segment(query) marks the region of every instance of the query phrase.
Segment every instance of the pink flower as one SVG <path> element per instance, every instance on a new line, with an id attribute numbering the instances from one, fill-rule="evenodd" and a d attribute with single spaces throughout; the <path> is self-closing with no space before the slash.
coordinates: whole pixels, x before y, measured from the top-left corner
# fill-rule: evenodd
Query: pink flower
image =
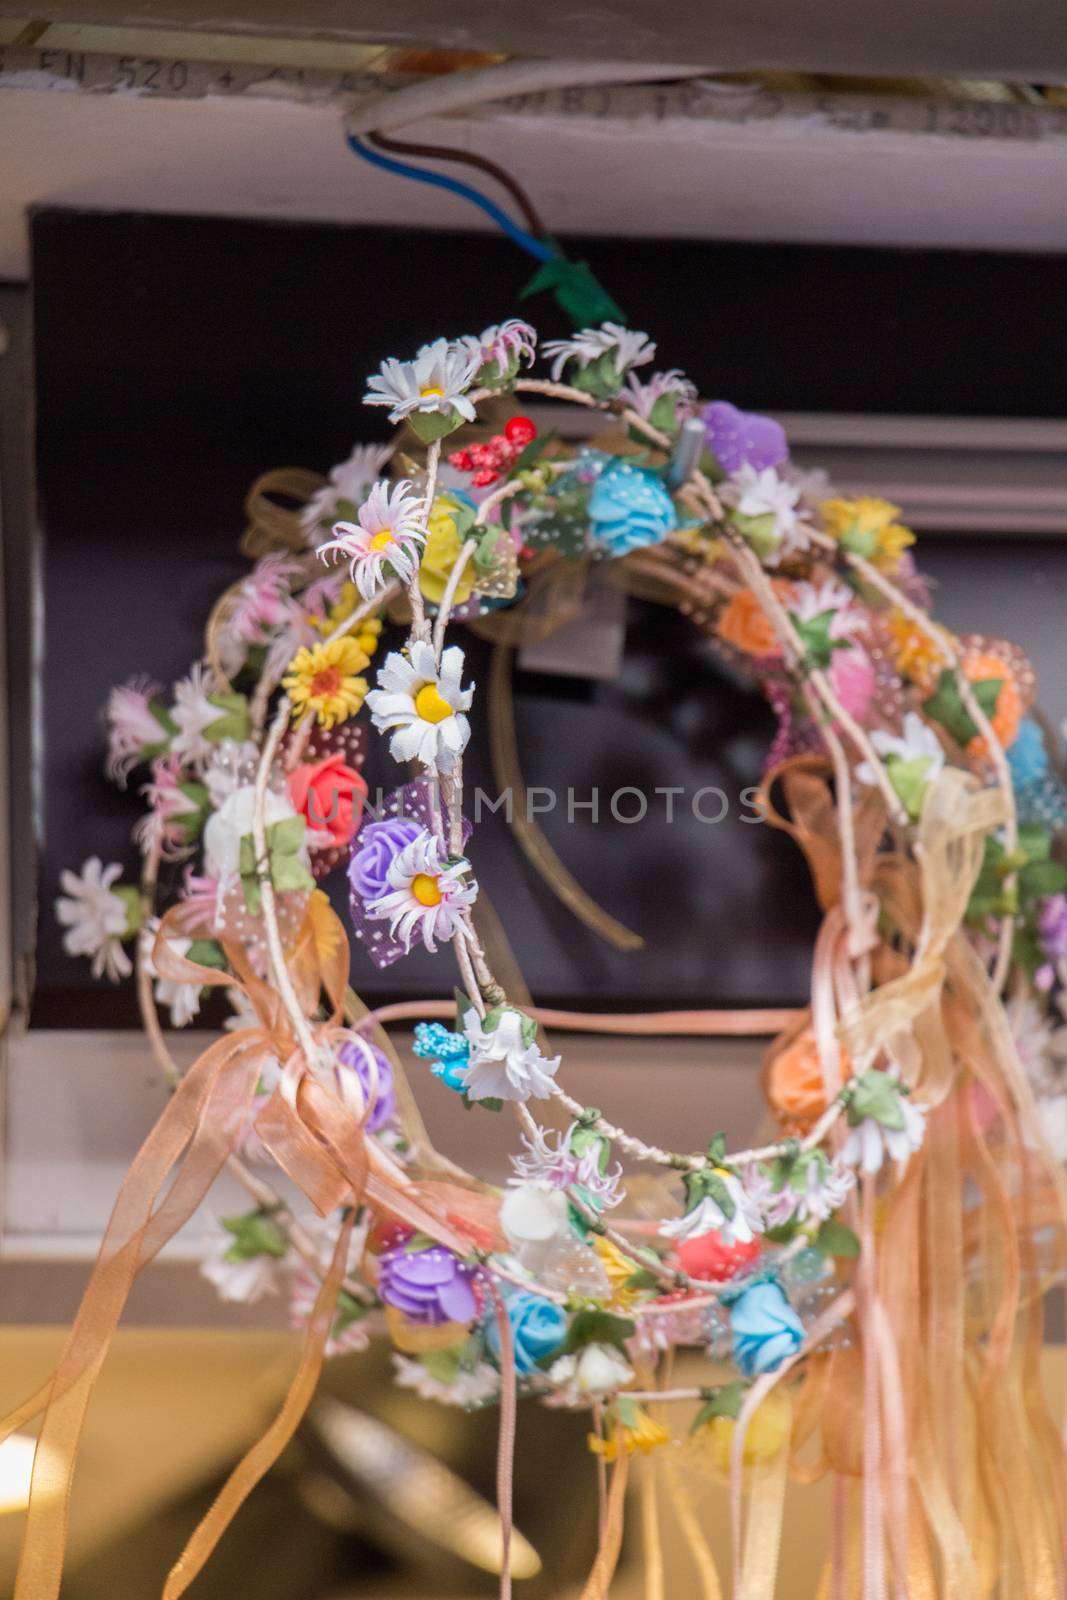
<path id="1" fill-rule="evenodd" d="M 262 643 L 265 630 L 283 624 L 291 613 L 294 603 L 289 591 L 289 579 L 300 574 L 300 566 L 275 552 L 262 558 L 241 585 L 230 611 L 230 624 L 236 637 L 248 644 Z"/>
<path id="2" fill-rule="evenodd" d="M 869 656 L 858 645 L 848 649 L 835 650 L 831 659 L 828 675 L 832 689 L 846 711 L 860 724 L 864 722 L 870 709 L 875 687 L 875 671 Z"/>
<path id="3" fill-rule="evenodd" d="M 167 744 L 168 734 L 151 709 L 151 700 L 161 693 L 160 686 L 142 676 L 110 690 L 106 711 L 109 733 L 109 748 L 105 770 L 108 778 L 125 788 L 129 774 L 134 767 Z"/>
<path id="4" fill-rule="evenodd" d="M 178 859 L 189 846 L 188 823 L 197 811 L 197 804 L 181 788 L 178 760 L 172 755 L 152 762 L 151 781 L 142 787 L 141 793 L 149 802 L 150 812 L 136 827 L 134 837 L 143 852 L 158 842 L 164 859 Z"/>

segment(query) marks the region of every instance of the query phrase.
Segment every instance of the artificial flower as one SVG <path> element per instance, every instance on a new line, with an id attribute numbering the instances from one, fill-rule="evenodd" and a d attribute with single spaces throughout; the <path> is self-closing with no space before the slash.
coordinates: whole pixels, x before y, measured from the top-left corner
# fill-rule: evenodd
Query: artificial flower
<path id="1" fill-rule="evenodd" d="M 871 1070 L 850 1081 L 844 1092 L 849 1133 L 837 1154 L 842 1165 L 859 1167 L 870 1176 L 880 1170 L 887 1156 L 896 1163 L 904 1164 L 924 1142 L 926 1108 L 915 1105 L 901 1088 L 896 1071 Z"/>
<path id="2" fill-rule="evenodd" d="M 789 1442 L 792 1423 L 792 1409 L 789 1398 L 779 1386 L 766 1395 L 749 1418 L 742 1446 L 742 1462 L 745 1467 L 776 1460 Z M 731 1471 L 736 1418 L 719 1412 L 698 1429 L 700 1440 L 710 1452 L 720 1472 L 725 1475 Z"/>
<path id="3" fill-rule="evenodd" d="M 833 650 L 827 674 L 832 691 L 846 712 L 860 725 L 866 722 L 875 694 L 877 679 L 873 662 L 865 650 L 857 646 Z"/>
<path id="4" fill-rule="evenodd" d="M 346 766 L 340 753 L 336 752 L 315 763 L 302 763 L 287 775 L 289 796 L 297 813 L 305 816 L 310 831 L 328 834 L 331 844 L 336 847 L 345 846 L 358 829 L 367 792 L 367 785 L 361 774 Z"/>
<path id="5" fill-rule="evenodd" d="M 575 363 L 579 371 L 574 375 L 577 380 L 593 366 L 609 388 L 617 392 L 630 368 L 646 364 L 654 359 L 657 347 L 644 333 L 628 330 L 608 320 L 599 327 L 580 330 L 568 339 L 547 342 L 543 347 L 544 357 L 553 359 L 552 378 L 557 382 L 569 363 Z"/>
<path id="6" fill-rule="evenodd" d="M 401 1387 L 413 1390 L 421 1398 L 467 1409 L 498 1400 L 501 1382 L 497 1369 L 487 1362 L 480 1362 L 469 1370 L 457 1365 L 454 1375 L 447 1379 L 440 1378 L 421 1360 L 394 1352 L 392 1358 L 395 1382 Z"/>
<path id="7" fill-rule="evenodd" d="M 218 810 L 236 789 L 254 781 L 259 761 L 259 748 L 253 740 L 239 741 L 225 737 L 214 746 L 211 756 L 204 766 L 200 777 L 207 791 L 212 808 Z"/>
<path id="8" fill-rule="evenodd" d="M 1044 898 L 1040 903 L 1037 918 L 1038 935 L 1042 952 L 1049 961 L 1067 960 L 1067 895 L 1059 893 Z"/>
<path id="9" fill-rule="evenodd" d="M 945 651 L 955 652 L 955 640 L 950 631 L 938 624 L 929 624 L 937 638 L 944 642 L 945 650 L 939 648 L 937 643 L 926 630 L 920 629 L 906 613 L 894 608 L 888 615 L 889 639 L 889 650 L 894 667 L 901 676 L 912 682 L 925 693 L 932 693 L 945 666 L 946 658 Z"/>
<path id="10" fill-rule="evenodd" d="M 705 426 L 705 441 L 724 473 L 730 475 L 738 474 L 744 466 L 758 472 L 781 465 L 788 457 L 788 443 L 782 426 L 769 417 L 741 411 L 727 401 L 713 401 L 703 409 L 702 416 Z"/>
<path id="11" fill-rule="evenodd" d="M 367 694 L 367 681 L 358 675 L 369 663 L 369 658 L 350 635 L 341 638 L 301 648 L 292 660 L 282 683 L 293 703 L 296 717 L 314 715 L 320 726 L 327 731 L 346 721 L 359 710 Z"/>
<path id="12" fill-rule="evenodd" d="M 212 742 L 206 735 L 206 730 L 222 719 L 225 711 L 210 698 L 219 688 L 213 673 L 203 662 L 194 663 L 187 676 L 174 685 L 174 704 L 169 713 L 178 730 L 171 742 L 171 752 L 182 765 L 195 765 L 207 759 L 212 753 Z"/>
<path id="13" fill-rule="evenodd" d="M 570 1397 L 577 1403 L 590 1398 L 602 1396 L 622 1388 L 633 1380 L 634 1372 L 622 1353 L 611 1344 L 590 1343 L 578 1352 L 563 1356 L 553 1364 L 549 1371 L 549 1377 L 556 1384 L 566 1389 Z"/>
<path id="14" fill-rule="evenodd" d="M 631 371 L 619 394 L 619 399 L 639 416 L 656 426 L 666 430 L 672 429 L 678 421 L 686 419 L 694 413 L 697 396 L 696 386 L 676 368 L 653 373 L 644 383 Z"/>
<path id="15" fill-rule="evenodd" d="M 475 407 L 466 394 L 482 362 L 480 348 L 474 353 L 467 344 L 440 339 L 420 349 L 414 361 L 385 360 L 377 373 L 368 379 L 364 404 L 390 406 L 389 421 L 395 425 L 413 416 L 432 414 L 449 420 L 462 418 L 471 422 L 476 420 Z"/>
<path id="16" fill-rule="evenodd" d="M 543 1296 L 523 1291 L 507 1290 L 504 1302 L 510 1328 L 515 1369 L 518 1376 L 526 1376 L 537 1371 L 544 1360 L 558 1350 L 567 1334 L 567 1317 L 561 1306 Z M 500 1328 L 496 1316 L 490 1313 L 485 1324 L 485 1339 L 487 1348 L 494 1361 L 499 1364 L 501 1356 Z"/>
<path id="17" fill-rule="evenodd" d="M 469 1059 L 463 1082 L 465 1092 L 470 1100 L 491 1099 L 522 1102 L 532 1097 L 545 1098 L 553 1094 L 553 1079 L 560 1063 L 560 1057 L 544 1058 L 536 1041 L 536 1024 L 523 1013 L 507 1005 L 491 1010 L 481 1023 L 473 1007 L 464 1015 L 464 1029 L 469 1045 Z"/>
<path id="18" fill-rule="evenodd" d="M 719 1167 L 712 1169 L 701 1169 L 686 1176 L 688 1208 L 681 1217 L 659 1223 L 660 1234 L 683 1241 L 716 1229 L 726 1244 L 750 1242 L 762 1229 L 763 1225 L 758 1209 L 752 1202 L 740 1178 L 726 1168 Z"/>
<path id="19" fill-rule="evenodd" d="M 477 380 L 481 386 L 497 388 L 513 379 L 523 365 L 530 365 L 536 356 L 537 334 L 533 327 L 524 321 L 512 318 L 500 324 L 487 327 L 477 338 L 467 337 L 462 341 L 478 359 Z"/>
<path id="20" fill-rule="evenodd" d="M 764 1280 L 743 1289 L 729 1307 L 733 1359 L 744 1377 L 751 1378 L 776 1370 L 784 1361 L 799 1350 L 804 1338 L 804 1326 L 779 1284 L 772 1280 Z"/>
<path id="21" fill-rule="evenodd" d="M 619 557 L 632 550 L 661 542 L 677 524 L 677 515 L 673 501 L 658 472 L 650 468 L 636 466 L 624 459 L 606 467 L 596 480 L 588 504 L 591 537 L 594 545 L 614 557 Z"/>
<path id="22" fill-rule="evenodd" d="M 877 497 L 861 497 L 853 499 L 830 499 L 821 505 L 822 522 L 827 533 L 853 553 L 867 559 L 880 570 L 891 572 L 896 570 L 906 549 L 914 543 L 915 535 L 896 520 L 901 514 L 899 507 Z"/>
<path id="23" fill-rule="evenodd" d="M 764 561 L 773 566 L 779 564 L 782 558 L 803 551 L 810 543 L 809 531 L 801 521 L 796 510 L 800 496 L 797 487 L 771 467 L 758 469 L 745 463 L 723 489 L 723 499 L 733 509 L 733 519 Z"/>
<path id="24" fill-rule="evenodd" d="M 898 736 L 881 729 L 874 730 L 870 736 L 875 751 L 883 758 L 890 783 L 911 817 L 919 817 L 928 785 L 941 771 L 944 765 L 944 750 L 933 727 L 918 712 L 910 711 L 905 714 L 902 734 Z M 856 769 L 856 775 L 860 782 L 871 785 L 878 781 L 872 764 L 864 761 Z"/>
<path id="25" fill-rule="evenodd" d="M 845 584 L 832 576 L 818 582 L 802 581 L 793 585 L 789 601 L 789 610 L 795 621 L 809 624 L 824 616 L 828 616 L 828 632 L 831 639 L 844 640 L 867 626 L 867 617 L 854 605 L 855 595 Z"/>
<path id="26" fill-rule="evenodd" d="M 586 1140 L 586 1130 L 576 1120 L 562 1133 L 551 1133 L 535 1124 L 528 1130 L 519 1132 L 526 1153 L 510 1157 L 517 1181 L 562 1189 L 577 1188 L 588 1203 L 599 1211 L 612 1208 L 620 1202 L 619 1185 L 623 1170 L 619 1163 L 609 1166 L 609 1146 L 606 1140 L 594 1134 Z"/>
<path id="27" fill-rule="evenodd" d="M 628 1455 L 637 1452 L 645 1454 L 670 1442 L 671 1434 L 664 1425 L 653 1420 L 643 1408 L 630 1401 L 615 1422 L 609 1437 L 603 1438 L 593 1434 L 586 1436 L 589 1449 L 609 1463 L 617 1459 L 621 1446 Z"/>
<path id="28" fill-rule="evenodd" d="M 331 635 L 362 606 L 362 598 L 356 585 L 346 578 L 340 585 L 336 599 L 328 600 L 326 612 L 313 618 L 314 627 L 323 635 Z M 377 650 L 383 625 L 382 618 L 376 615 L 364 615 L 352 622 L 349 632 L 369 659 Z"/>
<path id="29" fill-rule="evenodd" d="M 134 836 L 142 852 L 157 846 L 164 859 L 174 860 L 186 853 L 200 830 L 209 798 L 207 788 L 200 783 L 182 778 L 177 758 L 172 755 L 153 761 L 150 781 L 139 791 L 149 804 L 149 812 L 135 827 Z"/>
<path id="30" fill-rule="evenodd" d="M 609 1238 L 598 1236 L 593 1239 L 593 1246 L 604 1270 L 610 1289 L 610 1302 L 613 1307 L 626 1310 L 643 1297 L 643 1290 L 630 1282 L 639 1273 L 639 1263 L 628 1257 Z"/>
<path id="31" fill-rule="evenodd" d="M 569 1241 L 573 1234 L 570 1208 L 566 1196 L 562 1191 L 535 1184 L 521 1184 L 509 1188 L 501 1199 L 500 1224 L 510 1246 L 520 1253 L 525 1246 L 541 1246 Z"/>
<path id="32" fill-rule="evenodd" d="M 468 1063 L 469 1045 L 465 1035 L 452 1032 L 439 1023 L 420 1023 L 415 1026 L 413 1049 L 415 1055 L 430 1062 L 431 1074 L 455 1092 L 463 1094 L 463 1077 Z"/>
<path id="33" fill-rule="evenodd" d="M 406 479 L 391 486 L 383 482 L 376 483 L 359 509 L 355 521 L 338 521 L 333 528 L 334 537 L 318 546 L 318 553 L 324 560 L 330 555 L 340 555 L 348 560 L 350 573 L 364 599 L 369 600 L 393 577 L 406 584 L 414 577 L 425 536 L 422 499 L 412 492 L 412 484 Z"/>
<path id="34" fill-rule="evenodd" d="M 200 1275 L 214 1286 L 220 1298 L 226 1302 L 252 1304 L 265 1296 L 278 1293 L 278 1265 L 287 1252 L 287 1242 L 276 1225 L 256 1212 L 245 1217 L 223 1219 L 221 1226 L 216 1223 L 208 1237 L 208 1250 L 199 1267 Z"/>
<path id="35" fill-rule="evenodd" d="M 240 871 L 241 839 L 252 834 L 252 822 L 256 801 L 254 784 L 248 783 L 236 788 L 219 809 L 208 818 L 203 835 L 205 864 L 210 874 L 222 885 Z M 288 796 L 268 787 L 264 804 L 264 824 L 267 829 L 296 815 Z"/>
<path id="36" fill-rule="evenodd" d="M 767 1228 L 778 1228 L 792 1221 L 800 1223 L 825 1221 L 839 1209 L 856 1181 L 853 1172 L 837 1161 L 830 1162 L 822 1151 L 816 1150 L 798 1156 L 787 1171 L 772 1172 L 753 1162 L 746 1170 L 744 1178 L 746 1190 L 759 1210 Z"/>
<path id="37" fill-rule="evenodd" d="M 1007 752 L 1007 757 L 1013 782 L 1016 787 L 1039 783 L 1049 771 L 1049 757 L 1044 734 L 1039 724 L 1029 716 L 1022 720 L 1016 737 Z"/>
<path id="38" fill-rule="evenodd" d="M 473 690 L 460 687 L 465 656 L 457 645 L 444 650 L 438 669 L 431 644 L 419 641 L 411 645 L 409 657 L 391 651 L 378 675 L 378 687 L 366 697 L 375 727 L 382 732 L 393 730 L 389 750 L 397 761 L 417 760 L 426 767 L 436 766 L 444 773 L 452 772 L 470 737 L 470 725 L 464 714 L 471 705 Z"/>
<path id="39" fill-rule="evenodd" d="M 313 495 L 300 513 L 300 521 L 311 544 L 323 528 L 331 526 L 340 517 L 353 515 L 371 487 L 379 478 L 393 451 L 392 444 L 357 444 L 348 459 L 330 469 L 328 482 Z"/>
<path id="40" fill-rule="evenodd" d="M 473 510 L 473 503 L 458 491 L 443 490 L 437 494 L 428 520 L 426 541 L 419 572 L 419 586 L 425 598 L 434 605 L 440 604 L 464 542 L 459 523 Z M 454 592 L 453 603 L 460 607 L 470 598 L 476 574 L 470 561 L 458 581 Z"/>
<path id="41" fill-rule="evenodd" d="M 130 773 L 135 766 L 162 753 L 169 741 L 174 725 L 168 726 L 169 718 L 157 699 L 161 691 L 159 685 L 142 676 L 115 687 L 109 693 L 106 711 L 108 727 L 108 754 L 105 771 L 110 780 L 125 788 Z"/>
<path id="42" fill-rule="evenodd" d="M 993 652 L 969 649 L 964 651 L 960 663 L 963 674 L 972 685 L 1000 681 L 1000 687 L 989 720 L 995 737 L 1003 749 L 1009 748 L 1015 740 L 1026 708 L 1022 693 L 1008 662 Z M 977 758 L 986 754 L 986 744 L 982 735 L 976 734 L 967 744 L 968 753 Z"/>
<path id="43" fill-rule="evenodd" d="M 477 887 L 469 878 L 469 863 L 463 859 L 452 861 L 444 858 L 440 843 L 427 829 L 421 829 L 417 837 L 394 857 L 388 869 L 386 893 L 366 906 L 369 918 L 389 921 L 391 934 L 409 951 L 414 937 L 419 937 L 432 954 L 436 949 L 436 939 L 449 940 L 455 935 L 467 910 L 477 897 Z"/>
<path id="44" fill-rule="evenodd" d="M 681 1269 L 690 1277 L 701 1282 L 721 1283 L 727 1282 L 755 1265 L 761 1253 L 761 1243 L 756 1237 L 744 1242 L 736 1239 L 728 1244 L 719 1229 L 711 1229 L 704 1234 L 677 1241 L 676 1252 Z"/>
<path id="45" fill-rule="evenodd" d="M 445 1246 L 432 1244 L 424 1248 L 411 1249 L 409 1244 L 402 1244 L 384 1252 L 378 1259 L 378 1289 L 381 1300 L 412 1322 L 436 1327 L 446 1323 L 470 1324 L 478 1314 L 479 1306 L 473 1283 L 475 1271 Z"/>
<path id="46" fill-rule="evenodd" d="M 722 641 L 749 655 L 769 657 L 781 656 L 781 647 L 773 626 L 759 599 L 750 588 L 735 590 L 719 613 L 715 630 Z"/>
<path id="47" fill-rule="evenodd" d="M 136 930 L 134 890 L 116 891 L 114 887 L 122 872 L 121 865 L 113 863 L 104 867 L 99 857 L 91 857 L 83 865 L 79 875 L 65 868 L 59 877 L 64 894 L 55 900 L 55 915 L 65 930 L 62 946 L 69 955 L 92 957 L 92 975 L 98 979 L 105 974 L 113 983 L 131 975 L 132 965 L 121 943 Z"/>
<path id="48" fill-rule="evenodd" d="M 269 553 L 257 562 L 251 574 L 240 583 L 224 614 L 225 623 L 237 641 L 245 645 L 264 643 L 269 630 L 285 624 L 295 608 L 290 589 L 291 580 L 301 575 L 301 566 L 283 554 Z"/>
<path id="49" fill-rule="evenodd" d="M 823 1071 L 814 1031 L 809 1025 L 801 1030 L 786 1046 L 775 1053 L 765 1070 L 765 1093 L 771 1107 L 788 1130 L 803 1133 L 814 1124 L 827 1108 Z M 842 1054 L 839 1061 L 841 1077 L 847 1077 L 851 1070 L 850 1059 Z"/>
<path id="50" fill-rule="evenodd" d="M 386 817 L 366 823 L 360 831 L 358 845 L 351 856 L 348 873 L 351 890 L 366 904 L 385 896 L 389 888 L 388 871 L 393 862 L 403 849 L 415 841 L 423 831 L 422 824 L 410 817 Z"/>
<path id="51" fill-rule="evenodd" d="M 357 1115 L 363 1116 L 364 1107 L 370 1106 L 362 1122 L 367 1133 L 376 1134 L 393 1121 L 397 1113 L 397 1101 L 394 1070 L 391 1062 L 382 1050 L 359 1034 L 349 1034 L 337 1049 L 337 1065 L 334 1070 L 335 1082 L 342 1099 L 351 1105 L 352 1097 L 346 1094 L 346 1078 L 350 1073 L 358 1085 Z"/>
<path id="52" fill-rule="evenodd" d="M 154 997 L 157 1005 L 169 1007 L 171 1026 L 177 1029 L 188 1025 L 199 1013 L 202 991 L 195 983 L 176 980 L 159 976 L 151 956 L 155 926 L 142 935 L 145 939 L 145 966 L 150 976 L 154 978 Z M 186 957 L 194 942 L 188 938 L 169 938 L 167 944 L 177 957 Z"/>

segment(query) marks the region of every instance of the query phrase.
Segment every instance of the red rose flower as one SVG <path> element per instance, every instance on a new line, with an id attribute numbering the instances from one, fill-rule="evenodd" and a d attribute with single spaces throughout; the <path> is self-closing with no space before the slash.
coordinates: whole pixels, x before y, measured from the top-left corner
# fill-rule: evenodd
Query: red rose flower
<path id="1" fill-rule="evenodd" d="M 760 1246 L 757 1240 L 744 1243 L 724 1244 L 719 1230 L 712 1230 L 704 1234 L 678 1242 L 677 1254 L 682 1270 L 695 1279 L 716 1283 L 728 1281 L 755 1263 L 760 1253 Z"/>
<path id="2" fill-rule="evenodd" d="M 316 763 L 299 765 L 288 777 L 290 798 L 296 811 L 306 817 L 309 829 L 329 832 L 336 846 L 341 847 L 348 843 L 358 828 L 368 787 L 361 775 L 345 765 L 340 753 L 335 753 Z"/>

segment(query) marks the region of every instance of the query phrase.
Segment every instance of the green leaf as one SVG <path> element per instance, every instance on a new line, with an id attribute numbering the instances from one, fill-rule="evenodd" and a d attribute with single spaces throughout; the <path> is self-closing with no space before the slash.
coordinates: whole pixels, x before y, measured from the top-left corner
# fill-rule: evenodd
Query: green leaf
<path id="1" fill-rule="evenodd" d="M 721 1165 L 725 1159 L 727 1144 L 725 1133 L 719 1130 L 710 1140 L 707 1149 L 707 1161 L 714 1166 Z"/>
<path id="2" fill-rule="evenodd" d="M 649 414 L 649 420 L 652 426 L 666 433 L 673 433 L 678 426 L 677 407 L 677 395 L 669 391 L 658 396 L 654 402 Z"/>
<path id="3" fill-rule="evenodd" d="M 342 1288 L 338 1293 L 336 1301 L 336 1313 L 332 1328 L 332 1336 L 336 1339 L 351 1326 L 364 1320 L 370 1308 Z"/>
<path id="4" fill-rule="evenodd" d="M 433 1378 L 445 1385 L 452 1385 L 459 1375 L 461 1366 L 462 1346 L 456 1345 L 443 1349 L 421 1353 L 418 1359 Z"/>
<path id="5" fill-rule="evenodd" d="M 824 1221 L 814 1238 L 813 1244 L 822 1254 L 832 1257 L 854 1258 L 860 1254 L 860 1241 L 853 1231 L 835 1218 L 831 1217 Z"/>
<path id="6" fill-rule="evenodd" d="M 558 437 L 556 431 L 550 431 L 536 436 L 527 443 L 520 452 L 511 469 L 511 474 L 516 475 L 534 466 L 539 460 L 548 445 Z"/>
<path id="7" fill-rule="evenodd" d="M 755 516 L 744 515 L 734 510 L 729 513 L 728 519 L 742 535 L 746 542 L 762 560 L 778 551 L 782 542 L 782 536 L 776 529 L 776 519 L 774 513 L 770 512 Z"/>
<path id="8" fill-rule="evenodd" d="M 165 704 L 158 697 L 153 697 L 148 703 L 148 708 L 154 718 L 160 725 L 166 737 L 161 743 L 160 748 L 164 748 L 178 732 L 178 727 Z"/>
<path id="9" fill-rule="evenodd" d="M 963 703 L 955 673 L 947 667 L 942 674 L 934 694 L 923 702 L 923 709 L 930 718 L 944 727 L 960 746 L 966 746 L 979 732 Z M 1002 679 L 985 679 L 971 685 L 974 696 L 985 715 L 990 716 L 994 713 L 1003 683 Z"/>
<path id="10" fill-rule="evenodd" d="M 287 1255 L 289 1247 L 288 1236 L 269 1212 L 257 1210 L 240 1216 L 222 1219 L 222 1227 L 234 1237 L 234 1242 L 227 1251 L 225 1259 L 232 1263 L 250 1260 L 262 1255 L 267 1255 L 280 1260 Z"/>
<path id="11" fill-rule="evenodd" d="M 131 937 L 139 931 L 142 924 L 143 909 L 140 889 L 133 886 L 116 885 L 109 891 L 126 905 L 126 925 L 120 937 L 124 939 Z"/>
<path id="12" fill-rule="evenodd" d="M 659 1280 L 657 1276 L 647 1268 L 640 1267 L 625 1280 L 624 1287 L 633 1290 L 654 1290 L 658 1288 Z"/>
<path id="13" fill-rule="evenodd" d="M 749 1386 L 739 1380 L 708 1391 L 707 1398 L 697 1413 L 690 1427 L 690 1433 L 694 1433 L 718 1417 L 726 1417 L 736 1421 L 740 1415 Z"/>
<path id="14" fill-rule="evenodd" d="M 218 970 L 225 971 L 228 965 L 221 947 L 216 941 L 208 939 L 194 939 L 185 955 L 189 961 Z"/>
<path id="15" fill-rule="evenodd" d="M 848 1082 L 843 1093 L 849 1127 L 854 1127 L 864 1120 L 870 1118 L 889 1130 L 902 1130 L 905 1125 L 900 1102 L 900 1089 L 897 1081 L 881 1070 L 873 1069 Z"/>
<path id="16" fill-rule="evenodd" d="M 314 889 L 314 880 L 299 856 L 306 829 L 306 820 L 300 816 L 291 816 L 275 823 L 266 828 L 267 866 L 271 884 L 278 891 Z M 247 908 L 255 915 L 260 910 L 261 896 L 253 836 L 249 833 L 241 837 L 239 852 L 239 868 Z"/>
<path id="17" fill-rule="evenodd" d="M 416 1231 L 405 1243 L 403 1249 L 405 1254 L 414 1254 L 432 1248 L 436 1242 L 431 1235 Z"/>
<path id="18" fill-rule="evenodd" d="M 212 742 L 217 742 L 230 737 L 241 744 L 249 738 L 251 722 L 247 697 L 235 691 L 208 695 L 208 703 L 219 708 L 222 714 L 203 729 L 204 737 Z"/>
<path id="19" fill-rule="evenodd" d="M 1049 829 L 1040 824 L 1032 823 L 1020 826 L 1018 832 L 1018 845 L 1028 861 L 1038 861 L 1048 859 L 1051 853 L 1052 836 Z"/>
<path id="20" fill-rule="evenodd" d="M 837 613 L 831 608 L 808 620 L 802 620 L 794 613 L 789 613 L 795 629 L 805 646 L 805 654 L 816 667 L 824 669 L 830 665 L 834 650 L 848 647 L 848 640 L 831 638 L 830 628 Z"/>
<path id="21" fill-rule="evenodd" d="M 1032 860 L 1020 870 L 1018 877 L 1018 885 L 1021 900 L 1042 899 L 1064 892 L 1067 888 L 1067 871 L 1058 863 L 1051 860 Z"/>
<path id="22" fill-rule="evenodd" d="M 413 412 L 406 419 L 422 443 L 429 444 L 445 437 L 459 428 L 464 421 L 455 409 L 451 408 L 448 412 Z"/>
<path id="23" fill-rule="evenodd" d="M 633 1321 L 596 1308 L 578 1310 L 571 1320 L 563 1347 L 565 1353 L 573 1353 L 593 1344 L 603 1344 L 613 1346 L 625 1354 L 625 1341 L 635 1333 L 635 1325 Z"/>
<path id="24" fill-rule="evenodd" d="M 490 528 L 482 537 L 474 552 L 473 561 L 476 568 L 484 572 L 491 568 L 495 560 L 500 533 L 499 528 Z"/>
<path id="25" fill-rule="evenodd" d="M 886 770 L 891 786 L 900 799 L 911 818 L 916 819 L 920 816 L 929 781 L 931 757 L 922 756 L 905 759 L 891 756 L 886 763 Z"/>

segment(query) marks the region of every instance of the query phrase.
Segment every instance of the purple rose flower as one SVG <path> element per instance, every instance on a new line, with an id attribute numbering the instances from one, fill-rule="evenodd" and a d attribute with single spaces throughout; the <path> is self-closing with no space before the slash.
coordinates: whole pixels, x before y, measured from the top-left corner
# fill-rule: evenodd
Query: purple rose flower
<path id="1" fill-rule="evenodd" d="M 757 414 L 742 412 L 727 401 L 714 401 L 703 409 L 706 442 L 725 474 L 735 474 L 746 464 L 758 470 L 777 466 L 788 457 L 788 444 L 782 426 L 772 419 Z"/>
<path id="2" fill-rule="evenodd" d="M 353 892 L 365 902 L 379 898 L 387 892 L 387 872 L 394 858 L 422 832 L 421 824 L 411 817 L 388 817 L 364 825 L 359 835 L 359 848 L 353 851 L 349 866 L 349 880 Z"/>
<path id="3" fill-rule="evenodd" d="M 384 1253 L 379 1260 L 379 1295 L 384 1304 L 392 1307 L 414 1322 L 434 1326 L 449 1322 L 469 1324 L 479 1315 L 479 1307 L 472 1283 L 475 1269 L 467 1267 L 451 1250 L 436 1244 L 424 1249 L 411 1251 L 405 1246 L 396 1247 Z"/>
<path id="4" fill-rule="evenodd" d="M 346 1040 L 337 1051 L 338 1060 L 344 1068 L 351 1069 L 356 1074 L 365 1102 L 373 1095 L 375 1103 L 364 1125 L 368 1133 L 377 1133 L 396 1117 L 397 1107 L 393 1067 L 384 1053 L 368 1040 L 355 1036 Z"/>

